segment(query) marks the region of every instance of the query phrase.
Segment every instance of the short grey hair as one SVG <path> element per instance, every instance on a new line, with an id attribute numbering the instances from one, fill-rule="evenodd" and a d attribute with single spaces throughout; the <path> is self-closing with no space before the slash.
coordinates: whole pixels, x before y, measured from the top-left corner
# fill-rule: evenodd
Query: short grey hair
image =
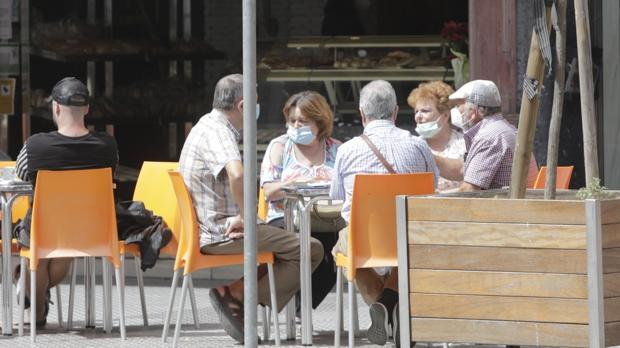
<path id="1" fill-rule="evenodd" d="M 466 101 L 465 106 L 467 111 L 474 109 L 474 108 L 478 110 L 479 115 L 483 118 L 487 116 L 491 116 L 502 112 L 501 107 L 493 107 L 481 106 L 474 103 L 470 101 Z"/>
<path id="2" fill-rule="evenodd" d="M 222 77 L 218 82 L 215 87 L 214 97 L 212 106 L 214 109 L 231 110 L 234 106 L 234 104 L 243 98 L 243 78 L 241 74 L 233 74 Z"/>
<path id="3" fill-rule="evenodd" d="M 366 117 L 371 120 L 389 119 L 391 117 L 397 106 L 395 90 L 389 82 L 382 80 L 375 80 L 365 85 L 360 92 L 360 96 L 359 107 Z"/>

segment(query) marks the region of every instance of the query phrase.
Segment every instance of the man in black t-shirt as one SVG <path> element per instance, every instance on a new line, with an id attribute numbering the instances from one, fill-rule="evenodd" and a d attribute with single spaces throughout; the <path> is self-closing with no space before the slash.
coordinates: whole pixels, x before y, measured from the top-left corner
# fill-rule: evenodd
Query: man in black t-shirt
<path id="1" fill-rule="evenodd" d="M 49 99 L 52 104 L 52 116 L 58 130 L 52 132 L 33 135 L 26 141 L 18 156 L 16 163 L 16 172 L 21 179 L 36 184 L 36 177 L 38 170 L 62 170 L 103 168 L 110 167 L 114 172 L 118 162 L 118 155 L 116 142 L 114 138 L 104 133 L 90 132 L 85 125 L 84 118 L 89 110 L 89 93 L 87 87 L 80 81 L 73 77 L 67 77 L 58 82 L 54 87 Z M 37 275 L 37 323 L 37 327 L 43 327 L 46 323 L 49 299 L 49 289 L 61 282 L 67 273 L 71 262 L 70 258 L 40 259 Z M 19 233 L 18 238 L 20 245 L 29 246 L 30 218 L 30 208 L 22 224 L 18 229 Z M 26 284 L 26 290 L 31 287 Z M 30 305 L 27 299 L 25 305 Z"/>

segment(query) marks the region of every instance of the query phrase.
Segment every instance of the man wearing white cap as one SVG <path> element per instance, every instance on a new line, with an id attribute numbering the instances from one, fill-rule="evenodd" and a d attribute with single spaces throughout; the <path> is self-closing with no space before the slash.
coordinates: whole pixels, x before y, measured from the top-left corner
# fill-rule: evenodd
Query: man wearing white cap
<path id="1" fill-rule="evenodd" d="M 453 180 L 462 180 L 463 184 L 454 191 L 471 191 L 501 188 L 510 184 L 512 164 L 516 142 L 516 128 L 509 123 L 501 114 L 501 98 L 498 88 L 492 81 L 484 80 L 474 80 L 465 84 L 448 98 L 460 104 L 451 110 L 451 123 L 463 130 L 467 150 L 464 161 L 435 156 L 436 163 L 443 177 Z M 530 161 L 530 177 L 535 177 L 537 170 L 535 161 Z"/>

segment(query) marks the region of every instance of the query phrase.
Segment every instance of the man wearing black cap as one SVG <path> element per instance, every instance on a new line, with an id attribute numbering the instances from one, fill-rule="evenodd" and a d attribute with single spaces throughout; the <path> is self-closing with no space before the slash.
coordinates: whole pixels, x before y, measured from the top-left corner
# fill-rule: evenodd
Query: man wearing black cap
<path id="1" fill-rule="evenodd" d="M 17 158 L 16 167 L 17 174 L 22 180 L 29 181 L 35 184 L 38 170 L 52 169 L 57 170 L 86 169 L 111 167 L 114 172 L 118 162 L 117 144 L 114 138 L 104 133 L 92 132 L 86 128 L 84 118 L 89 110 L 89 93 L 87 87 L 79 80 L 73 77 L 66 77 L 58 82 L 54 87 L 51 95 L 48 99 L 52 105 L 52 118 L 58 130 L 52 132 L 35 134 L 26 141 Z M 37 328 L 45 326 L 49 303 L 49 289 L 59 283 L 65 276 L 69 268 L 71 259 L 40 259 L 39 264 L 40 270 L 37 274 Z M 18 240 L 20 245 L 29 246 L 30 219 L 31 213 L 30 208 L 18 229 L 19 233 Z M 25 306 L 29 305 L 28 297 Z M 26 284 L 26 290 L 31 287 Z"/>

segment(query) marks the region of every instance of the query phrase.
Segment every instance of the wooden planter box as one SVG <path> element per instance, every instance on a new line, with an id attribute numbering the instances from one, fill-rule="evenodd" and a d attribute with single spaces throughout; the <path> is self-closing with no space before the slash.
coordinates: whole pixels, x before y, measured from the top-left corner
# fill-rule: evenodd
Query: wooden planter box
<path id="1" fill-rule="evenodd" d="M 507 199 L 505 190 L 487 192 L 455 196 L 397 197 L 397 208 L 401 343 L 412 341 L 429 342 L 466 342 L 473 343 L 576 347 L 600 347 L 620 345 L 620 199 L 577 201 L 571 191 L 559 193 L 558 200 L 544 201 L 540 191 L 529 191 L 527 199 L 517 200 Z"/>

